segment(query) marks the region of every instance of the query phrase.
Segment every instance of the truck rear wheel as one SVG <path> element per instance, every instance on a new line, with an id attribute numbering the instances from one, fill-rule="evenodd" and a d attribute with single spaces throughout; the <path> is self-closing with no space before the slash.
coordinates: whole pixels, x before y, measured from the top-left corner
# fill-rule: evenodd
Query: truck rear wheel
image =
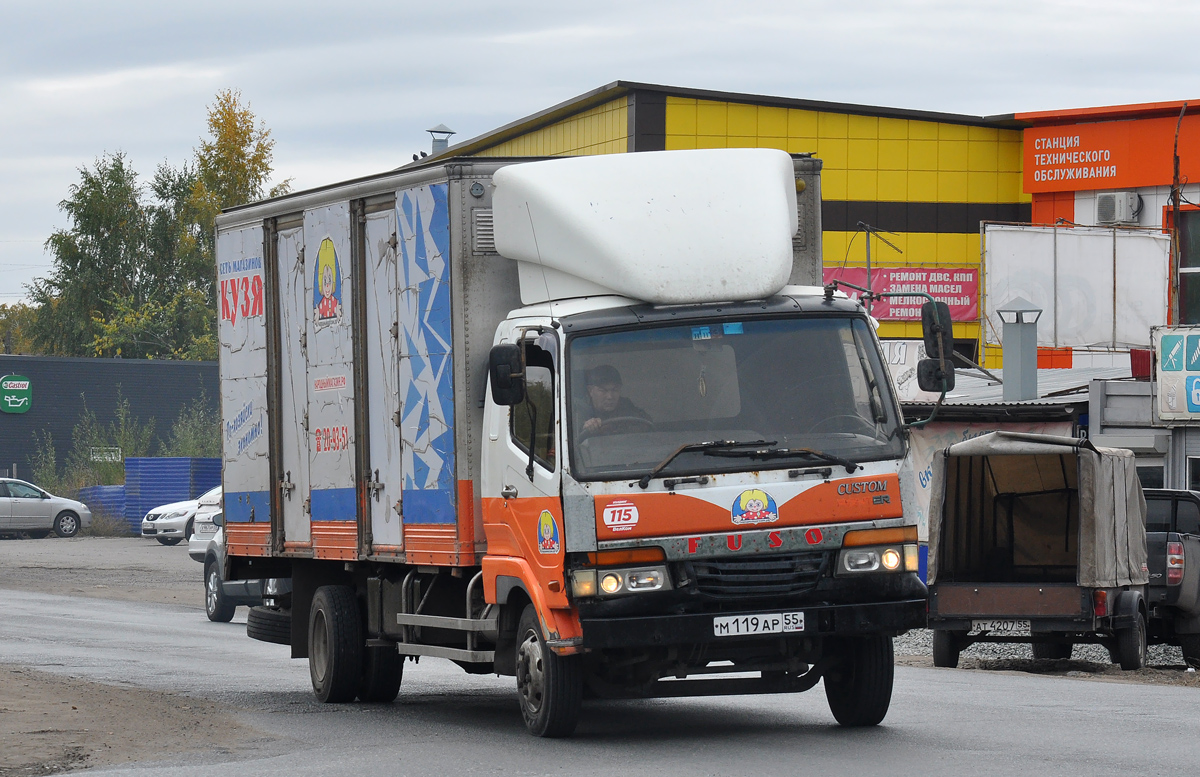
<path id="1" fill-rule="evenodd" d="M 933 662 L 935 667 L 954 668 L 958 666 L 960 656 L 961 644 L 956 633 L 943 630 L 935 630 L 933 634 Z"/>
<path id="2" fill-rule="evenodd" d="M 312 600 L 309 623 L 309 654 L 310 674 L 315 694 L 322 703 L 339 703 L 353 701 L 358 691 L 361 679 L 364 643 L 357 600 L 353 589 L 347 586 L 327 585 L 317 589 Z"/>
<path id="3" fill-rule="evenodd" d="M 889 637 L 873 635 L 841 639 L 827 644 L 827 651 L 831 649 L 842 654 L 842 661 L 823 677 L 828 704 L 839 725 L 849 727 L 877 726 L 884 718 L 889 709 L 894 677 L 894 659 L 892 642 Z"/>
<path id="4" fill-rule="evenodd" d="M 1073 652 L 1073 644 L 1069 642 L 1043 642 L 1039 643 L 1032 643 L 1031 647 L 1033 656 L 1036 659 L 1057 660 L 1070 659 Z"/>
<path id="5" fill-rule="evenodd" d="M 580 715 L 582 695 L 582 668 L 579 656 L 559 656 L 546 646 L 535 607 L 531 603 L 525 607 L 519 621 L 516 645 L 516 675 L 519 703 L 529 732 L 540 737 L 567 737 L 574 731 Z"/>
<path id="6" fill-rule="evenodd" d="M 357 694 L 361 702 L 389 703 L 395 700 L 401 685 L 404 659 L 398 652 L 395 646 L 366 646 L 363 651 L 362 666 L 362 675 Z"/>
<path id="7" fill-rule="evenodd" d="M 1120 631 L 1117 636 L 1117 651 L 1120 665 L 1123 670 L 1130 671 L 1140 669 L 1145 666 L 1147 650 L 1147 640 L 1145 616 L 1139 611 L 1136 617 L 1134 626 Z"/>

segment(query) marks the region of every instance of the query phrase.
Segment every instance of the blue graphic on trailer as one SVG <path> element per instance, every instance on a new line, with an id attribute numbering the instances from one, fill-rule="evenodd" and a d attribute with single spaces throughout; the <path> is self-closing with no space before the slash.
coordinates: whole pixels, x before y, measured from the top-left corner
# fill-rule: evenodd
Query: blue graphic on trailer
<path id="1" fill-rule="evenodd" d="M 400 386 L 407 387 L 401 405 L 402 477 L 401 509 L 404 523 L 455 523 L 455 488 L 454 411 L 447 184 L 438 184 L 397 192 L 397 211 L 400 284 Z"/>

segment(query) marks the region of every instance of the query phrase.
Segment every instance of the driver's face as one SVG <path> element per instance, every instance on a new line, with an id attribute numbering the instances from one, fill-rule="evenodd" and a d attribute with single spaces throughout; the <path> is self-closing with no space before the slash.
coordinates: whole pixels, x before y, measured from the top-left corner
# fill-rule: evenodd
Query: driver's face
<path id="1" fill-rule="evenodd" d="M 593 408 L 600 412 L 609 413 L 615 410 L 621 397 L 621 386 L 617 384 L 608 384 L 604 385 L 588 385 L 588 392 Z"/>

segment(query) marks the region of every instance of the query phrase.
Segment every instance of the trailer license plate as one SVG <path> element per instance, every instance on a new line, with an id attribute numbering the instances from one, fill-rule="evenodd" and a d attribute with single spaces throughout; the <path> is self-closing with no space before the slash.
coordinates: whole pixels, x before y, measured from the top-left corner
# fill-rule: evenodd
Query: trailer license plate
<path id="1" fill-rule="evenodd" d="M 985 632 L 997 636 L 1030 636 L 1030 620 L 1010 620 L 997 619 L 993 620 L 972 620 L 972 634 Z"/>
<path id="2" fill-rule="evenodd" d="M 744 636 L 762 634 L 803 632 L 804 628 L 804 612 L 787 612 L 750 615 L 716 616 L 713 620 L 713 630 L 716 637 Z"/>

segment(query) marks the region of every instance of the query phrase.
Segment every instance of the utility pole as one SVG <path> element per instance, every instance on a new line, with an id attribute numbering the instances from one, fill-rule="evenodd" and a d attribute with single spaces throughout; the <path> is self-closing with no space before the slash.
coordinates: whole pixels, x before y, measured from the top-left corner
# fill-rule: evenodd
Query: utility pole
<path id="1" fill-rule="evenodd" d="M 857 224 L 857 228 L 865 233 L 866 237 L 866 285 L 867 289 L 874 291 L 871 282 L 872 269 L 871 262 L 871 237 L 873 233 L 879 239 L 898 253 L 904 254 L 899 248 L 885 238 L 880 235 L 881 231 L 885 234 L 894 234 L 876 228 L 860 220 Z M 869 298 L 866 303 L 867 313 L 871 315 L 871 306 L 872 302 Z"/>
<path id="2" fill-rule="evenodd" d="M 1176 325 L 1183 323 L 1180 318 L 1179 275 L 1181 261 L 1180 228 L 1180 209 L 1181 195 L 1180 172 L 1180 160 L 1178 152 L 1178 144 L 1181 125 L 1187 106 L 1186 101 L 1180 111 L 1174 139 L 1173 158 L 1173 178 L 1171 194 L 1172 220 L 1170 235 L 1171 244 L 1170 263 L 1169 324 Z"/>

